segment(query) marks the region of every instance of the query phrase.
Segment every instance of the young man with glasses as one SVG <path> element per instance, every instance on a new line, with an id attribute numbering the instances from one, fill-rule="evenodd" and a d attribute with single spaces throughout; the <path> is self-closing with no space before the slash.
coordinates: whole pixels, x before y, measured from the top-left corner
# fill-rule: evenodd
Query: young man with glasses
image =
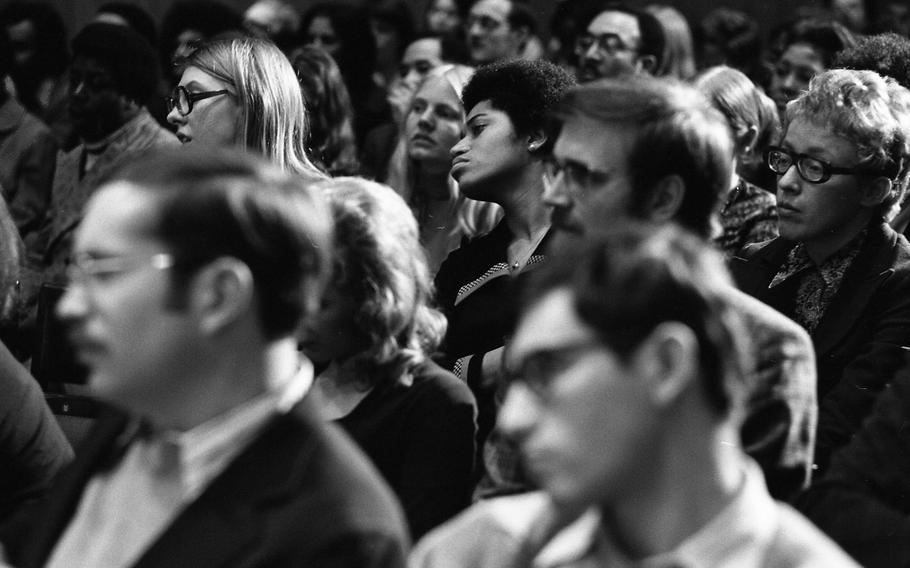
<path id="1" fill-rule="evenodd" d="M 561 250 L 533 279 L 523 295 L 523 310 L 505 358 L 512 377 L 499 419 L 499 427 L 519 443 L 528 469 L 541 491 L 482 502 L 418 544 L 410 564 L 416 568 L 480 567 L 687 566 L 856 566 L 849 558 L 799 514 L 769 497 L 760 469 L 743 453 L 739 439 L 739 413 L 751 390 L 745 385 L 745 351 L 740 342 L 748 337 L 729 293 L 732 285 L 720 255 L 703 240 L 674 227 L 630 222 Z"/>
<path id="2" fill-rule="evenodd" d="M 576 40 L 575 53 L 578 58 L 578 78 L 581 83 L 605 77 L 613 77 L 637 73 L 654 74 L 661 66 L 661 60 L 664 49 L 665 38 L 660 24 L 654 16 L 647 12 L 618 2 L 606 2 L 589 12 L 582 19 L 584 32 Z"/>
<path id="3" fill-rule="evenodd" d="M 888 226 L 906 190 L 910 152 L 910 91 L 870 71 L 831 70 L 818 75 L 811 81 L 808 91 L 787 106 L 788 126 L 780 145 L 767 150 L 767 165 L 778 175 L 777 192 L 780 237 L 763 246 L 747 247 L 741 259 L 734 259 L 734 272 L 741 289 L 792 317 L 812 335 L 818 362 L 819 419 L 815 461 L 818 475 L 826 468 L 831 452 L 850 440 L 871 408 L 879 392 L 905 362 L 904 352 L 910 347 L 910 244 Z"/>
<path id="4" fill-rule="evenodd" d="M 320 419 L 305 396 L 313 379 L 312 364 L 297 351 L 297 330 L 316 312 L 332 263 L 332 221 L 321 193 L 302 178 L 238 150 L 187 148 L 141 157 L 93 194 L 76 235 L 70 285 L 57 307 L 80 360 L 88 366 L 91 392 L 129 414 L 101 418 L 79 456 L 44 503 L 28 511 L 1 536 L 13 566 L 273 566 L 403 567 L 407 535 L 402 514 L 390 491 L 354 444 Z"/>

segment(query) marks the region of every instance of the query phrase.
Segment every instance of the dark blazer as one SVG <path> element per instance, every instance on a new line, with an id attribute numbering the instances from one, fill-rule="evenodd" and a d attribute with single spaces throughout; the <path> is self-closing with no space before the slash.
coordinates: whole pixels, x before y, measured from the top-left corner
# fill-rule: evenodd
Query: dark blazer
<path id="1" fill-rule="evenodd" d="M 816 444 L 816 464 L 824 471 L 831 452 L 847 442 L 869 412 L 878 393 L 904 363 L 903 353 L 910 348 L 910 244 L 879 218 L 869 225 L 869 232 L 863 247 L 846 273 L 839 289 L 812 336 L 816 354 L 818 377 L 819 420 Z M 795 292 L 786 283 L 773 289 L 767 287 L 795 244 L 779 237 L 764 246 L 747 252 L 747 258 L 734 258 L 731 267 L 738 286 L 744 291 L 791 317 L 794 312 Z"/>
<path id="2" fill-rule="evenodd" d="M 219 475 L 194 502 L 188 505 L 134 565 L 138 568 L 181 566 L 293 567 L 300 566 L 337 567 L 404 567 L 408 537 L 400 508 L 363 454 L 334 425 L 321 423 L 307 408 L 272 419 L 262 434 Z M 129 423 L 122 415 L 113 414 L 102 419 L 77 458 L 36 513 L 32 526 L 2 535 L 11 563 L 20 568 L 42 567 L 72 518 L 88 480 L 124 452 L 123 434 Z"/>
<path id="3" fill-rule="evenodd" d="M 827 474 L 804 495 L 797 504 L 800 510 L 865 567 L 910 567 L 910 420 L 910 369 L 904 368 L 881 394 L 872 412 L 855 437 L 849 444 L 834 453 Z"/>

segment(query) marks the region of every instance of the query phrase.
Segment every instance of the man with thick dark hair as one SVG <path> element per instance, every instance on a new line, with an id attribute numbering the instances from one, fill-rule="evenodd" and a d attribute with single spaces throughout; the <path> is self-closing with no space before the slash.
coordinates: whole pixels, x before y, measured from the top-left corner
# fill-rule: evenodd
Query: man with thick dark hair
<path id="1" fill-rule="evenodd" d="M 520 318 L 505 357 L 512 379 L 499 417 L 499 427 L 519 443 L 528 469 L 541 491 L 482 502 L 420 542 L 411 561 L 418 568 L 537 566 L 855 566 L 841 550 L 791 508 L 773 501 L 764 484 L 761 471 L 743 452 L 739 440 L 739 409 L 749 393 L 739 341 L 749 337 L 739 323 L 722 257 L 703 240 L 672 226 L 626 223 L 584 242 L 569 242 L 529 281 Z"/>
<path id="2" fill-rule="evenodd" d="M 401 510 L 364 456 L 348 440 L 318 418 L 304 397 L 312 381 L 312 365 L 297 352 L 296 331 L 317 309 L 331 264 L 331 219 L 321 194 L 302 180 L 238 150 L 172 151 L 143 158 L 121 171 L 92 195 L 76 237 L 70 284 L 56 311 L 68 328 L 78 356 L 89 368 L 92 393 L 130 413 L 101 420 L 77 461 L 61 478 L 45 504 L 2 537 L 14 566 L 280 566 L 403 567 L 407 535 Z"/>
<path id="3" fill-rule="evenodd" d="M 585 82 L 600 78 L 639 73 L 655 74 L 661 67 L 666 40 L 663 29 L 657 19 L 648 12 L 620 2 L 608 1 L 591 10 L 581 18 L 581 29 L 587 30 L 576 39 L 575 53 L 578 58 L 579 81 Z"/>

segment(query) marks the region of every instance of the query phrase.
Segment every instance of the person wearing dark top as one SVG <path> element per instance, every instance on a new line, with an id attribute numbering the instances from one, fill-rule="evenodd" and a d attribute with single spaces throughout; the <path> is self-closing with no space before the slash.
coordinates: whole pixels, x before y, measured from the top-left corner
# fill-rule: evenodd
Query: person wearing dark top
<path id="1" fill-rule="evenodd" d="M 439 303 L 448 318 L 449 327 L 444 344 L 444 365 L 466 380 L 478 401 L 478 450 L 495 424 L 497 381 L 501 352 L 509 326 L 509 307 L 513 281 L 542 261 L 550 224 L 549 210 L 542 201 L 545 161 L 555 139 L 547 116 L 574 81 L 567 72 L 552 64 L 539 61 L 511 61 L 492 64 L 478 70 L 465 87 L 462 96 L 467 117 L 467 134 L 450 150 L 453 157 L 452 175 L 467 198 L 499 204 L 505 213 L 502 221 L 489 234 L 473 240 L 450 254 L 441 266 L 435 279 Z"/>
<path id="2" fill-rule="evenodd" d="M 470 502 L 473 474 L 476 405 L 468 386 L 428 359 L 442 338 L 446 324 L 442 314 L 429 305 L 432 295 L 429 271 L 419 240 L 416 221 L 407 204 L 391 188 L 359 178 L 348 177 L 323 183 L 336 223 L 335 275 L 318 316 L 302 328 L 301 346 L 306 355 L 325 369 L 317 378 L 309 396 L 324 418 L 338 421 L 369 456 L 400 499 L 414 539 L 463 510 Z"/>
<path id="3" fill-rule="evenodd" d="M 910 346 L 910 244 L 887 225 L 904 193 L 908 177 L 910 117 L 910 93 L 894 81 L 870 71 L 831 70 L 812 80 L 808 91 L 787 106 L 788 124 L 781 146 L 768 148 L 768 166 L 778 174 L 778 204 L 780 237 L 763 246 L 747 247 L 731 266 L 740 288 L 796 320 L 811 334 L 817 357 L 819 414 L 815 455 L 816 473 L 822 474 L 832 451 L 848 442 L 872 407 L 875 398 L 904 362 L 904 354 Z"/>

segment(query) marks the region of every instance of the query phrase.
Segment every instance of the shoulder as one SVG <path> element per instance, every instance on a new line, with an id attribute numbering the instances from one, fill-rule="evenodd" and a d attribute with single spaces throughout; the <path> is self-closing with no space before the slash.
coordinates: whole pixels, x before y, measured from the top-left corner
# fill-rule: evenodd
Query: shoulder
<path id="1" fill-rule="evenodd" d="M 500 252 L 508 243 L 509 231 L 504 222 L 500 221 L 498 225 L 488 233 L 469 240 L 463 244 L 457 249 L 451 252 L 441 266 L 439 274 L 470 264 L 479 266 L 484 263 L 484 259 L 491 259 L 491 255 L 500 256 Z"/>
<path id="2" fill-rule="evenodd" d="M 811 567 L 815 566 L 838 567 L 859 567 L 857 563 L 833 541 L 801 515 L 786 504 L 777 503 L 777 529 L 769 546 L 766 566 Z"/>
<path id="3" fill-rule="evenodd" d="M 758 335 L 758 339 L 767 338 L 785 338 L 812 349 L 811 339 L 805 329 L 794 321 L 765 303 L 737 289 L 731 289 L 730 294 L 731 302 L 735 307 L 737 313 L 750 331 Z"/>
<path id="4" fill-rule="evenodd" d="M 472 406 L 475 404 L 474 397 L 470 389 L 465 382 L 459 379 L 453 374 L 432 361 L 428 360 L 419 365 L 414 371 L 414 381 L 411 387 L 418 396 L 435 400 L 441 403 L 455 405 L 468 404 Z"/>
<path id="5" fill-rule="evenodd" d="M 448 522 L 431 532 L 418 543 L 411 557 L 411 568 L 495 568 L 512 566 L 524 540 L 535 525 L 536 520 L 546 513 L 549 507 L 549 500 L 540 491 L 521 495 L 504 497 L 479 502 Z"/>

